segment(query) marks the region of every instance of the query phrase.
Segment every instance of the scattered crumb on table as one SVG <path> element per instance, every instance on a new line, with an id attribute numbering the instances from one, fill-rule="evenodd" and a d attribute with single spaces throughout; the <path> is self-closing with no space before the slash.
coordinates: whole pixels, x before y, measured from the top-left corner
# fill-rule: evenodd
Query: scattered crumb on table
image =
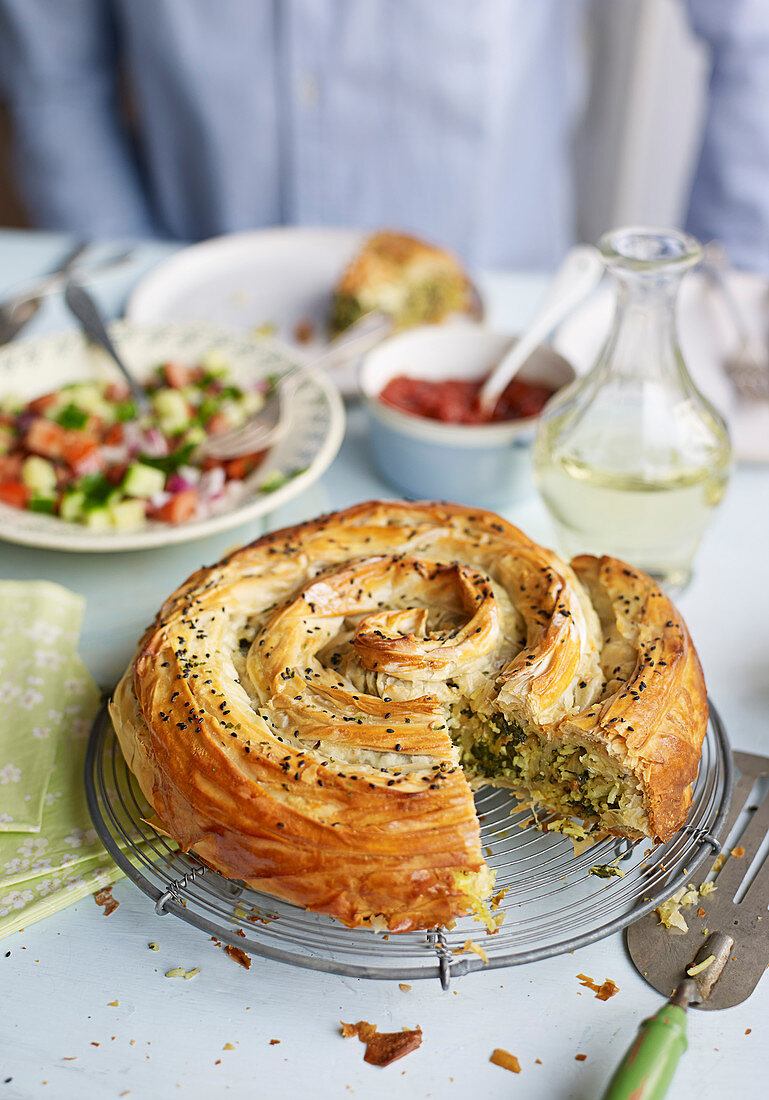
<path id="1" fill-rule="evenodd" d="M 108 916 L 118 908 L 119 903 L 111 894 L 112 887 L 107 887 L 98 891 L 93 894 L 94 899 L 97 905 L 104 907 L 104 915 Z"/>
<path id="2" fill-rule="evenodd" d="M 582 986 L 590 989 L 594 992 L 597 999 L 606 1001 L 615 995 L 619 992 L 619 987 L 612 980 L 607 978 L 601 986 L 595 982 L 589 976 L 580 973 L 577 976 Z"/>
<path id="3" fill-rule="evenodd" d="M 401 1032 L 379 1033 L 376 1026 L 366 1021 L 360 1021 L 354 1024 L 341 1022 L 341 1033 L 344 1038 L 356 1037 L 367 1046 L 363 1061 L 373 1065 L 384 1067 L 399 1059 L 420 1046 L 422 1041 L 422 1032 L 420 1026 L 413 1029 L 403 1028 Z"/>
<path id="4" fill-rule="evenodd" d="M 249 955 L 240 948 L 230 945 L 225 945 L 224 948 L 225 953 L 240 965 L 246 969 L 249 969 L 251 965 L 251 959 Z"/>
<path id="5" fill-rule="evenodd" d="M 490 1057 L 490 1060 L 493 1064 L 517 1074 L 521 1072 L 521 1068 L 518 1058 L 502 1048 L 496 1048 Z"/>

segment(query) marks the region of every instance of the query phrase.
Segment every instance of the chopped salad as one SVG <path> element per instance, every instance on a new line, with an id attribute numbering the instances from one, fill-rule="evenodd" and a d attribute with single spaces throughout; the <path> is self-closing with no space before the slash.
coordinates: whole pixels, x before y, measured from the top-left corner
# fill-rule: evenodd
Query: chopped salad
<path id="1" fill-rule="evenodd" d="M 52 515 L 99 531 L 137 529 L 151 520 L 177 524 L 230 509 L 245 492 L 245 479 L 262 463 L 265 450 L 225 460 L 195 458 L 198 446 L 209 436 L 237 428 L 261 408 L 275 383 L 269 378 L 245 389 L 229 380 L 227 362 L 213 352 L 194 368 L 172 361 L 159 365 L 144 384 L 152 412 L 141 416 L 128 386 L 124 382 L 78 381 L 28 402 L 9 396 L 0 401 L 0 502 L 21 509 Z M 275 472 L 259 488 L 271 492 L 288 478 Z"/>

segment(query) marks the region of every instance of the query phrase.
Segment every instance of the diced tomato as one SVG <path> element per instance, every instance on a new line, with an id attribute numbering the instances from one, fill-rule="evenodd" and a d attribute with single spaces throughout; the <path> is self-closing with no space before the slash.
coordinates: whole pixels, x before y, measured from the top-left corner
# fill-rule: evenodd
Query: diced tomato
<path id="1" fill-rule="evenodd" d="M 262 450 L 251 454 L 238 456 L 225 462 L 224 467 L 225 473 L 228 479 L 243 479 L 249 475 L 256 467 L 262 459 L 266 451 Z"/>
<path id="2" fill-rule="evenodd" d="M 41 418 L 33 420 L 27 431 L 24 441 L 27 448 L 31 451 L 42 456 L 55 459 L 63 457 L 64 445 L 70 433 L 55 422 Z"/>
<path id="3" fill-rule="evenodd" d="M 104 464 L 104 460 L 98 440 L 84 432 L 72 431 L 66 433 L 68 438 L 64 442 L 62 448 L 62 456 L 64 460 L 78 476 L 98 472 Z"/>
<path id="4" fill-rule="evenodd" d="M 130 389 L 126 383 L 118 381 L 107 383 L 105 390 L 105 396 L 108 401 L 117 402 L 121 402 L 126 400 L 130 397 L 131 393 Z"/>
<path id="5" fill-rule="evenodd" d="M 27 486 L 20 481 L 8 481 L 0 484 L 0 501 L 7 504 L 20 509 L 25 508 L 28 502 L 30 491 Z"/>
<path id="6" fill-rule="evenodd" d="M 199 464 L 203 471 L 207 471 L 224 465 L 224 461 L 206 455 Z"/>
<path id="7" fill-rule="evenodd" d="M 28 403 L 28 410 L 36 414 L 42 414 L 56 404 L 59 396 L 57 392 L 52 392 L 43 395 Z"/>
<path id="8" fill-rule="evenodd" d="M 181 389 L 191 383 L 192 377 L 190 369 L 179 363 L 172 361 L 163 365 L 163 374 L 167 385 L 175 389 Z"/>
<path id="9" fill-rule="evenodd" d="M 120 445 L 123 441 L 124 437 L 124 429 L 122 423 L 117 423 L 110 426 L 107 430 L 104 436 L 103 441 L 105 445 L 114 446 Z"/>
<path id="10" fill-rule="evenodd" d="M 116 464 L 108 467 L 105 471 L 105 477 L 111 484 L 116 486 L 122 484 L 128 468 L 128 464 Z"/>
<path id="11" fill-rule="evenodd" d="M 16 481 L 20 479 L 23 456 L 19 454 L 0 455 L 0 483 Z"/>
<path id="12" fill-rule="evenodd" d="M 215 435 L 221 434 L 229 430 L 229 423 L 226 416 L 223 413 L 217 412 L 206 421 L 206 430 L 208 434 Z"/>
<path id="13" fill-rule="evenodd" d="M 196 488 L 189 488 L 181 491 L 175 495 L 155 513 L 156 518 L 166 523 L 177 524 L 187 521 L 193 516 L 197 506 L 198 492 Z"/>

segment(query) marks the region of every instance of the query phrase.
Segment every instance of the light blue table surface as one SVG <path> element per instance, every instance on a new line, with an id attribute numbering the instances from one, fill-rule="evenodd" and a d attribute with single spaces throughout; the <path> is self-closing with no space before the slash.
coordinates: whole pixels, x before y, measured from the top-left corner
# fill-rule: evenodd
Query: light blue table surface
<path id="1" fill-rule="evenodd" d="M 540 1097 L 585 1100 L 598 1096 L 643 1016 L 657 1009 L 660 999 L 636 974 L 617 935 L 568 955 L 512 970 L 467 976 L 447 995 L 429 981 L 404 994 L 395 982 L 368 982 L 306 972 L 256 958 L 249 973 L 234 965 L 194 929 L 171 918 L 157 919 L 148 900 L 125 881 L 114 889 L 121 906 L 108 922 L 90 899 L 7 940 L 0 947 L 0 1098 L 165 1097 L 365 1097 Z M 701 656 L 711 694 L 718 704 L 736 748 L 769 752 L 769 604 L 767 580 L 769 533 L 769 472 L 764 467 L 736 471 L 729 493 L 698 555 L 695 580 L 680 602 Z M 109 555 L 64 554 L 0 544 L 0 577 L 54 579 L 87 597 L 81 653 L 102 686 L 112 685 L 128 660 L 138 636 L 165 596 L 193 569 L 262 532 L 253 524 L 171 549 Z M 769 985 L 765 980 L 747 1003 L 728 1012 L 692 1013 L 689 1053 L 673 1084 L 678 1098 L 760 1097 L 769 1091 Z M 346 441 L 324 479 L 268 520 L 272 527 L 375 496 L 395 494 L 375 476 L 368 457 L 362 411 L 350 406 Z M 363 1064 L 360 1044 L 338 1039 L 338 1019 L 369 1019 L 390 1030 L 420 1023 L 426 1036 L 421 1050 L 383 1071 Z M 54 264 L 71 242 L 43 233 L 0 232 L 0 296 Z M 481 279 L 492 323 L 513 330 L 525 321 L 543 288 L 541 278 L 497 273 Z M 133 282 L 176 246 L 142 243 L 131 266 L 92 285 L 106 312 L 117 315 Z M 535 538 L 547 542 L 553 533 L 535 495 L 503 512 Z M 615 980 L 622 991 L 608 1003 L 599 1002 L 576 983 L 577 972 Z M 52 299 L 25 333 L 25 338 L 69 325 L 60 303 Z M 488 1063 L 489 1054 L 498 1045 L 517 1053 L 524 1070 L 517 1078 Z M 177 965 L 202 967 L 194 982 L 164 982 L 162 970 Z M 161 941 L 160 956 L 146 951 L 149 938 Z M 588 1053 L 586 1063 L 574 1062 L 576 1052 Z"/>

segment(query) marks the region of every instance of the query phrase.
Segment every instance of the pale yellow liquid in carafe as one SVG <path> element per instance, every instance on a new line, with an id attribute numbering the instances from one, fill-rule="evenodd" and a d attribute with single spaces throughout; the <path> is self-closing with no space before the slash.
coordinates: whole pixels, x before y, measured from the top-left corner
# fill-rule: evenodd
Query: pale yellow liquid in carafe
<path id="1" fill-rule="evenodd" d="M 568 456 L 541 457 L 536 470 L 539 489 L 555 523 L 561 550 L 570 557 L 583 552 L 616 556 L 644 570 L 671 592 L 679 590 L 689 581 L 693 557 L 700 540 L 724 494 L 729 474 L 729 458 L 726 452 L 721 461 L 708 468 L 671 470 L 662 477 L 647 480 L 642 475 L 602 470 L 585 464 Z"/>

